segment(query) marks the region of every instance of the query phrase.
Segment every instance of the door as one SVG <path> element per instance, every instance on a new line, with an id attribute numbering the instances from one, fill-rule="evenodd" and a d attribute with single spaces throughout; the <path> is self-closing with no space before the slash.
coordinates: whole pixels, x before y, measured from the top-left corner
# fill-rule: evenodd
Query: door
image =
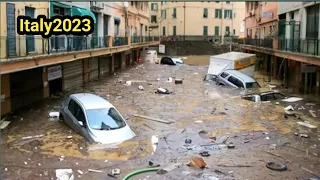
<path id="1" fill-rule="evenodd" d="M 7 56 L 12 57 L 12 56 L 16 56 L 16 38 L 15 21 L 15 6 L 14 4 L 6 3 L 7 22 Z"/>
<path id="2" fill-rule="evenodd" d="M 99 57 L 99 64 L 100 74 L 101 76 L 105 76 L 105 75 L 109 74 L 111 66 L 111 57 Z"/>
<path id="3" fill-rule="evenodd" d="M 32 52 L 36 51 L 35 50 L 35 40 L 34 35 L 27 35 L 26 38 L 26 49 L 27 53 Z M 25 16 L 28 16 L 32 18 L 33 20 L 34 18 L 34 8 L 30 7 L 25 7 Z"/>
<path id="4" fill-rule="evenodd" d="M 97 42 L 99 41 L 98 34 L 98 18 L 96 13 L 94 13 L 94 14 L 96 18 L 96 23 L 94 23 L 94 30 L 92 36 L 92 47 L 98 47 L 99 43 Z"/>

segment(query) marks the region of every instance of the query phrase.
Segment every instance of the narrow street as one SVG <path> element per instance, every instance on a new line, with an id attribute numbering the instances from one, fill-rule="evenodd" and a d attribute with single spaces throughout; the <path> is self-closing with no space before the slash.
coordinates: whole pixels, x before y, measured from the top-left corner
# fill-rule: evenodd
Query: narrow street
<path id="1" fill-rule="evenodd" d="M 107 175 L 112 169 L 117 168 L 121 169 L 120 179 L 132 171 L 148 167 L 150 161 L 163 167 L 175 163 L 181 163 L 180 167 L 161 175 L 152 172 L 138 175 L 130 179 L 210 179 L 219 178 L 223 180 L 247 180 L 266 179 L 271 180 L 290 179 L 305 179 L 320 176 L 320 133 L 318 129 L 312 130 L 296 123 L 306 119 L 309 123 L 320 127 L 319 119 L 313 118 L 304 111 L 300 119 L 293 117 L 284 117 L 283 106 L 270 103 L 255 103 L 240 99 L 239 95 L 244 93 L 239 90 L 219 87 L 213 82 L 204 82 L 203 78 L 207 71 L 208 66 L 171 66 L 151 64 L 144 64 L 135 66 L 114 76 L 106 78 L 90 84 L 88 88 L 82 88 L 70 93 L 83 92 L 91 93 L 102 96 L 119 109 L 137 135 L 135 138 L 121 144 L 115 148 L 108 148 L 90 144 L 81 136 L 72 131 L 68 126 L 56 120 L 49 120 L 48 112 L 57 111 L 64 97 L 49 99 L 24 109 L 13 115 L 11 124 L 1 132 L 2 172 L 2 179 L 56 179 L 55 169 L 72 169 L 75 179 L 116 179 Z M 208 151 L 210 156 L 201 158 L 207 163 L 207 168 L 201 169 L 184 165 L 195 156 L 200 157 L 200 151 Z M 268 162 L 286 163 L 288 169 L 284 171 L 275 171 L 265 167 Z M 174 122 L 171 125 L 134 117 L 134 114 L 142 115 Z M 151 138 L 154 134 L 159 136 L 159 142 L 156 152 L 152 154 Z M 167 88 L 172 94 L 158 94 L 154 92 L 160 87 Z M 193 147 L 189 150 L 182 149 L 186 139 L 190 139 Z M 167 81 L 169 77 L 183 79 L 183 84 L 177 84 Z M 296 137 L 293 133 L 308 134 L 310 138 Z M 217 139 L 215 145 L 209 145 L 211 136 Z M 235 145 L 235 149 L 229 149 L 226 145 L 231 142 Z M 41 135 L 39 138 L 23 139 L 23 137 Z M 88 169 L 102 170 L 102 172 L 88 172 Z M 131 86 L 124 85 L 129 79 L 133 82 Z M 143 91 L 138 90 L 139 85 L 144 87 Z M 223 138 L 226 143 L 219 143 Z M 77 171 L 81 170 L 82 174 Z"/>

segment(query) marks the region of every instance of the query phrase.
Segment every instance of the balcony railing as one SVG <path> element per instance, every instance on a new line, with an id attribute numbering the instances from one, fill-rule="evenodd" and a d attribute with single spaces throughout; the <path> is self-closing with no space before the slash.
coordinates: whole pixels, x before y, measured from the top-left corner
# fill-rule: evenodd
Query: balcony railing
<path id="1" fill-rule="evenodd" d="M 5 37 L 0 37 L 0 43 L 4 45 L 0 50 L 1 58 L 14 58 L 30 56 L 45 54 L 49 54 L 61 52 L 81 51 L 86 50 L 102 48 L 106 48 L 114 46 L 122 46 L 129 45 L 128 37 L 119 37 L 103 36 L 99 37 L 93 36 L 54 36 L 47 39 L 40 36 L 17 36 L 13 38 Z M 131 43 L 141 43 L 144 41 L 146 42 L 159 41 L 159 38 L 151 37 L 145 37 L 145 40 L 141 37 L 131 37 Z"/>
<path id="2" fill-rule="evenodd" d="M 181 35 L 178 35 L 174 36 L 163 36 L 161 37 L 161 41 L 209 41 L 215 43 L 221 43 L 222 41 L 222 36 L 213 36 L 197 35 L 193 35 L 195 36 L 190 35 L 186 36 Z"/>
<path id="3" fill-rule="evenodd" d="M 276 37 L 272 39 L 253 39 L 249 38 L 241 40 L 239 38 L 238 40 L 234 39 L 233 42 L 236 43 L 236 42 L 240 44 L 242 43 L 246 45 L 250 45 L 263 48 L 267 48 L 277 50 L 293 52 L 307 54 L 311 55 L 318 56 L 320 55 L 320 39 L 289 39 Z"/>

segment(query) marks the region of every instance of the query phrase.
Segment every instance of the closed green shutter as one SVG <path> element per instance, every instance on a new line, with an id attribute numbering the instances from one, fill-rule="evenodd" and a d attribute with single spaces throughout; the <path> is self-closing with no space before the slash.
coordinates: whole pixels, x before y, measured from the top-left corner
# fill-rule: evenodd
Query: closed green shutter
<path id="1" fill-rule="evenodd" d="M 224 10 L 224 19 L 228 18 L 227 17 L 227 14 L 228 10 Z"/>
<path id="2" fill-rule="evenodd" d="M 207 26 L 203 26 L 203 35 L 208 35 L 208 27 Z"/>
<path id="3" fill-rule="evenodd" d="M 174 8 L 173 11 L 173 18 L 176 18 L 177 14 L 176 16 L 176 8 Z"/>
<path id="4" fill-rule="evenodd" d="M 176 26 L 173 26 L 173 35 L 176 35 Z"/>
<path id="5" fill-rule="evenodd" d="M 208 18 L 208 8 L 204 8 L 203 17 L 204 18 Z"/>
<path id="6" fill-rule="evenodd" d="M 215 26 L 215 33 L 213 33 L 217 36 L 219 36 L 219 26 Z"/>
<path id="7" fill-rule="evenodd" d="M 215 9 L 215 18 L 218 18 L 219 12 L 218 14 L 218 9 Z"/>

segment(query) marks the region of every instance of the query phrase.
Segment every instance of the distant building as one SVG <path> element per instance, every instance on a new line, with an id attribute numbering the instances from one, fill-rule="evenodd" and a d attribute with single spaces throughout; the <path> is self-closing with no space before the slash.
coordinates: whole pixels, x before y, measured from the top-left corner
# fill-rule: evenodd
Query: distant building
<path id="1" fill-rule="evenodd" d="M 245 2 L 223 2 L 215 1 L 213 2 L 149 2 L 150 12 L 150 26 L 152 29 L 151 33 L 154 35 L 160 34 L 160 36 L 223 36 L 244 36 L 244 26 Z"/>

